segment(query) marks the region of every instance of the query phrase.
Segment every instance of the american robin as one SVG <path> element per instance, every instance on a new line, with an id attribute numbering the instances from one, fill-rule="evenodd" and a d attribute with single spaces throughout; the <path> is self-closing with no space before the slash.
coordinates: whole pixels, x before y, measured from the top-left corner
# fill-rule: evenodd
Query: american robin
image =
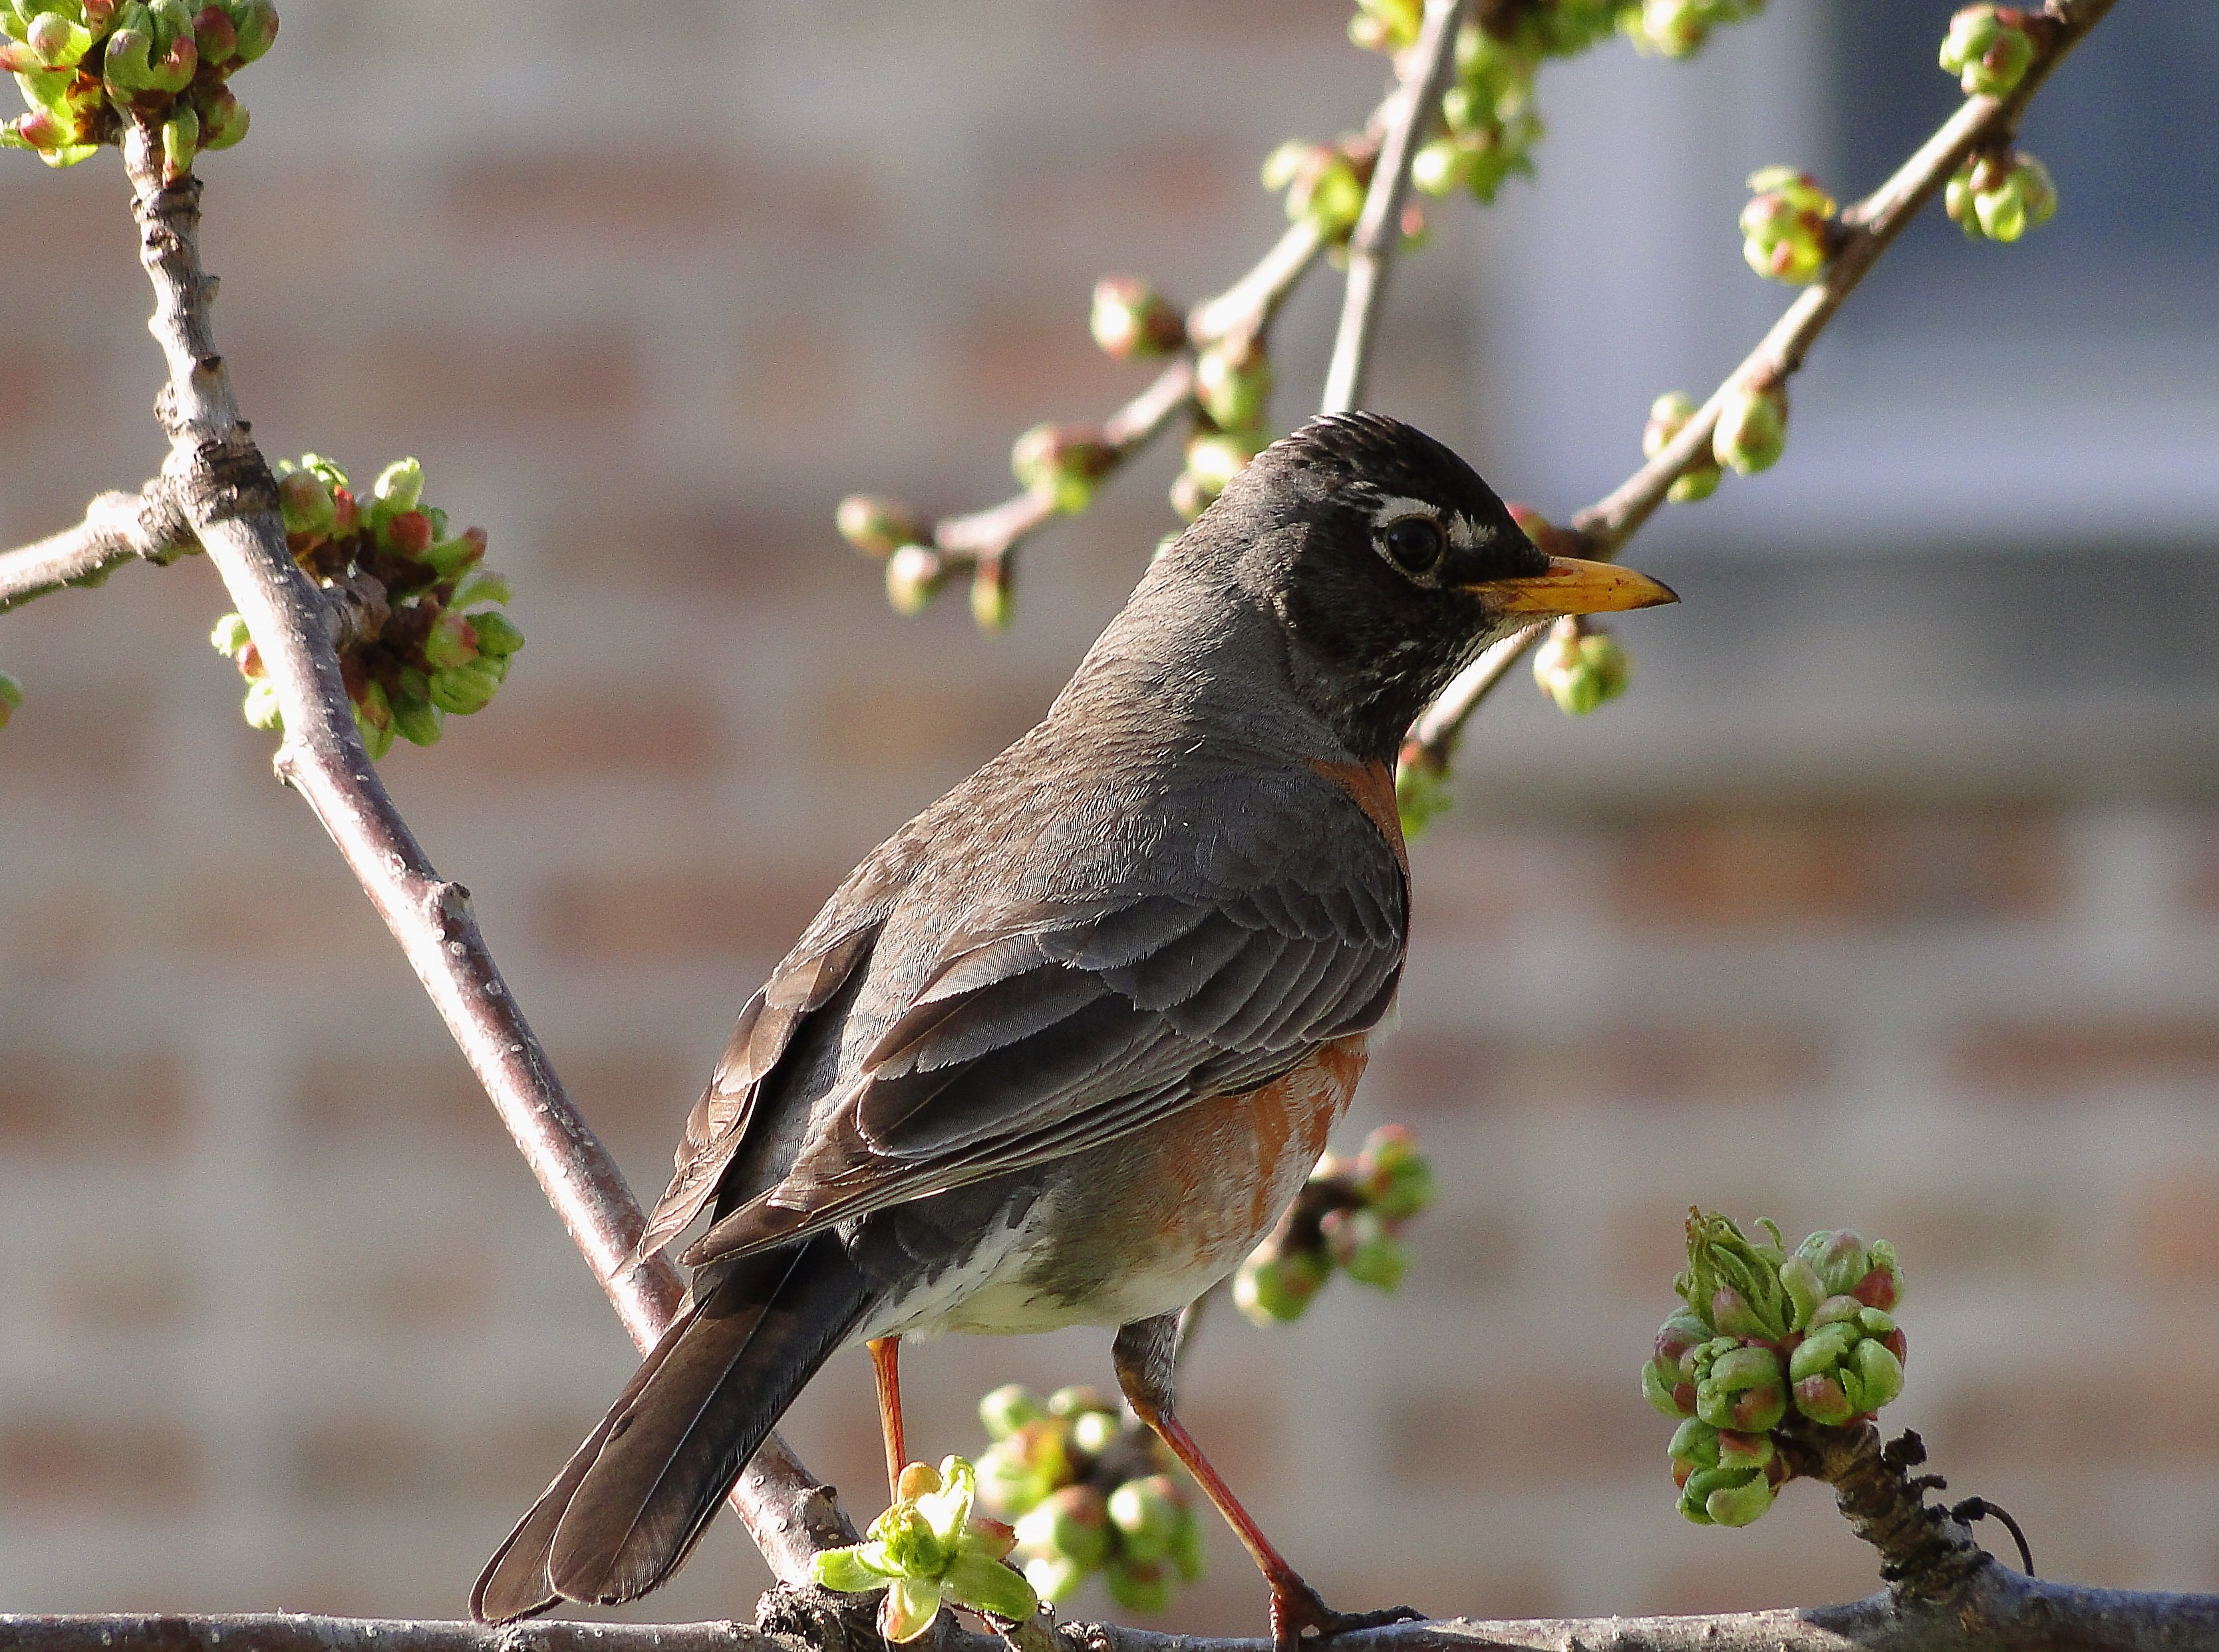
<path id="1" fill-rule="evenodd" d="M 892 835 L 848 878 L 750 1002 L 686 1128 L 673 1177 L 639 1243 L 645 1255 L 712 1215 L 680 1259 L 694 1269 L 687 1303 L 608 1413 L 488 1563 L 472 1596 L 478 1619 L 505 1623 L 569 1600 L 621 1602 L 657 1587 L 688 1552 L 753 1452 L 804 1384 L 836 1349 L 861 1340 L 873 1352 L 891 1473 L 904 1462 L 895 1351 L 902 1336 L 1116 1326 L 1112 1362 L 1126 1400 L 1191 1471 L 1264 1572 L 1278 1644 L 1346 1627 L 1267 1541 L 1174 1415 L 1171 1361 L 1179 1311 L 1230 1273 L 1267 1232 L 1320 1157 L 1365 1066 L 1367 1038 L 1395 997 L 1405 953 L 1408 880 L 1391 767 L 1410 722 L 1483 645 L 1536 618 L 1671 602 L 1665 587 L 1621 568 L 1545 556 L 1458 456 L 1412 427 L 1376 414 L 1321 418 L 1261 453 L 1147 573 L 1038 725 Z"/>

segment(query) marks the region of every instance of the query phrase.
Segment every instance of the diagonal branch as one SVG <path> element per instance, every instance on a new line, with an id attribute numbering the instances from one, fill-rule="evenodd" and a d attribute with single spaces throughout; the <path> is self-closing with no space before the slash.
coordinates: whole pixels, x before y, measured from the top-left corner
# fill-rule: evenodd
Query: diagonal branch
<path id="1" fill-rule="evenodd" d="M 1665 446 L 1609 494 L 1579 512 L 1570 521 L 1582 556 L 1612 560 L 1656 510 L 1678 477 L 1708 463 L 1713 434 L 1725 399 L 1736 388 L 1779 383 L 1801 368 L 1808 351 L 1880 257 L 1959 166 L 1980 150 L 2010 141 L 2027 103 L 2057 65 L 2110 9 L 2116 0 L 2050 0 L 2033 30 L 2036 55 L 2018 85 L 2005 97 L 1972 96 L 1874 193 L 1843 213 L 1835 254 L 1819 279 L 1798 295 L 1763 338 Z M 1404 750 L 1404 762 L 1444 772 L 1465 724 L 1508 669 L 1547 628 L 1538 624 L 1495 644 L 1456 680 L 1414 726 Z"/>
<path id="2" fill-rule="evenodd" d="M 390 929 L 636 1344 L 646 1349 L 668 1321 L 682 1294 L 674 1269 L 660 1257 L 630 1272 L 622 1266 L 643 1220 L 615 1164 L 569 1101 L 484 944 L 461 885 L 439 878 L 382 784 L 361 745 L 332 642 L 332 612 L 289 553 L 272 478 L 239 413 L 208 319 L 217 283 L 202 270 L 196 243 L 201 183 L 189 173 L 165 183 L 159 127 L 140 118 L 124 134 L 125 158 L 156 309 L 149 326 L 168 360 L 169 376 L 156 407 L 171 444 L 160 485 L 177 499 L 187 526 L 216 565 L 277 686 L 285 729 L 274 767 L 316 814 Z M 758 1544 L 780 1576 L 804 1579 L 814 1549 L 854 1538 L 828 1494 L 774 1436 L 749 1466 L 732 1499 Z"/>
<path id="3" fill-rule="evenodd" d="M 1412 158 L 1438 113 L 1452 70 L 1456 41 L 1473 0 L 1429 0 L 1419 38 L 1404 59 L 1399 89 L 1389 97 L 1380 147 L 1361 215 L 1351 237 L 1344 303 L 1326 378 L 1321 413 L 1333 414 L 1360 405 L 1387 275 L 1400 238 L 1403 203 L 1408 193 Z"/>
<path id="4" fill-rule="evenodd" d="M 136 494 L 109 491 L 94 498 L 80 524 L 30 544 L 0 553 L 0 613 L 65 587 L 98 586 L 115 568 L 141 559 L 161 566 L 198 550 L 183 509 L 166 478 L 155 478 Z"/>

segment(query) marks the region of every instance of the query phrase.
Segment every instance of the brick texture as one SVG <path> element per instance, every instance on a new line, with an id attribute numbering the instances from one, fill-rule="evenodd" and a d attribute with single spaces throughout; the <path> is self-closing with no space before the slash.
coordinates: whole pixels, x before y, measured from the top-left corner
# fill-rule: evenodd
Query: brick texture
<path id="1" fill-rule="evenodd" d="M 1267 1335 L 1220 1311 L 1186 1378 L 1188 1419 L 1291 1556 L 1340 1603 L 1482 1613 L 1689 1610 L 1855 1596 L 1876 1581 L 1821 1490 L 1800 1487 L 1750 1531 L 1695 1531 L 1672 1515 L 1663 1424 L 1637 1400 L 1632 1373 L 1666 1307 L 1688 1203 L 1891 1235 L 1906 1258 L 1911 1388 L 1901 1407 L 1958 1491 L 2011 1506 L 2048 1574 L 2184 1588 L 2219 1587 L 2219 686 L 2188 643 L 2217 629 L 2209 539 L 1860 556 L 1843 521 L 1785 550 L 1664 556 L 1684 608 L 1627 618 L 1638 686 L 1600 717 L 1569 724 L 1514 681 L 1466 742 L 1456 810 L 1414 847 L 1416 941 L 1400 1011 L 1347 1129 L 1408 1119 L 1436 1152 L 1444 1190 L 1397 1300 L 1337 1283 L 1302 1323 Z M 1025 0 L 998 5 L 381 6 L 289 0 L 279 49 L 242 81 L 253 138 L 206 163 L 206 253 L 225 283 L 214 320 L 258 438 L 368 471 L 413 451 L 454 518 L 486 525 L 529 643 L 499 701 L 385 772 L 442 872 L 468 883 L 510 980 L 593 1122 L 648 1195 L 742 1003 L 855 856 L 1035 718 L 1170 526 L 1164 453 L 1027 550 L 1014 631 L 979 637 L 960 600 L 902 621 L 830 525 L 842 493 L 880 488 L 937 511 L 1002 497 L 1011 438 L 1037 419 L 1097 416 L 1145 382 L 1086 341 L 1088 283 L 1130 269 L 1188 301 L 1231 279 L 1283 224 L 1255 170 L 1276 141 L 1352 127 L 1382 90 L 1382 66 L 1345 43 L 1346 0 Z M 203 641 L 225 599 L 191 562 L 0 618 L 0 660 L 31 692 L 0 746 L 0 1611 L 293 1608 L 454 1615 L 481 1561 L 625 1378 L 634 1357 L 378 922 L 237 712 L 239 681 Z M 27 277 L 0 289 L 0 543 L 47 533 L 160 462 L 145 294 L 112 158 L 58 175 L 0 152 L 0 239 Z M 1595 266 L 1593 214 L 1536 218 L 1521 181 L 1491 220 L 1452 203 L 1392 284 L 1373 399 L 1476 452 L 1520 414 L 1498 370 L 1514 283 Z M 1109 1382 L 1100 1334 L 928 1345 L 904 1363 L 919 1452 L 976 1449 L 975 1396 L 1002 1380 Z M 867 1369 L 836 1359 L 790 1418 L 793 1444 L 868 1517 L 881 1475 Z M 727 1521 L 646 1616 L 746 1613 L 767 1575 Z M 1212 1576 L 1159 1624 L 1259 1633 L 1263 1591 L 1230 1537 L 1211 1534 Z M 1289 306 L 1277 346 L 1284 424 L 1315 394 L 1338 289 L 1328 276 Z M 1686 270 L 1748 285 L 1721 220 L 1672 243 Z M 2079 674 L 2013 625 L 2036 637 L 2167 637 Z M 1793 486 L 1794 449 L 1780 471 L 1660 526 L 1708 532 L 1749 490 Z M 1557 132 L 1538 188 L 1566 188 L 1580 133 Z M 1723 132 L 1739 96 L 1681 110 L 1688 134 Z M 1689 382 L 1732 357 L 1688 342 Z"/>

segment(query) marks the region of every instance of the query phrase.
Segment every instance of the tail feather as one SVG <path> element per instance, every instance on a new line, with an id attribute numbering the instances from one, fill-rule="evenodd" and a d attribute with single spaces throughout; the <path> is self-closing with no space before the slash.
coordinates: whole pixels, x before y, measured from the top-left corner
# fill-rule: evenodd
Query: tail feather
<path id="1" fill-rule="evenodd" d="M 688 1553 L 743 1469 L 805 1382 L 856 1327 L 875 1297 L 836 1237 L 824 1235 L 794 1249 L 749 1258 L 724 1275 L 666 1332 L 618 1401 L 488 1564 L 472 1595 L 472 1613 L 480 1622 L 503 1623 L 544 1611 L 563 1598 L 606 1604 L 634 1599 L 662 1583 Z"/>

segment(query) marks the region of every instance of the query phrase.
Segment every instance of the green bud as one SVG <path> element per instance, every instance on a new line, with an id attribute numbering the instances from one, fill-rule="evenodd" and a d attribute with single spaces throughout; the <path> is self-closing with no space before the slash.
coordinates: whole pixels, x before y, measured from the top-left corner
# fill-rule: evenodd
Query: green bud
<path id="1" fill-rule="evenodd" d="M 430 674 L 429 697 L 432 705 L 452 715 L 470 715 L 488 705 L 498 689 L 500 680 L 488 668 L 488 662 L 476 661 L 467 664 L 436 670 Z"/>
<path id="2" fill-rule="evenodd" d="M 1961 89 L 1968 95 L 2003 97 L 2013 91 L 2031 64 L 2035 53 L 2034 42 L 2025 29 L 2026 15 L 2017 9 L 1983 4 L 1967 7 L 1954 16 L 1940 51 L 1939 60 L 1942 69 L 1959 78 Z"/>
<path id="3" fill-rule="evenodd" d="M 970 594 L 970 606 L 974 622 L 982 631 L 998 631 L 1008 629 L 1013 618 L 1014 599 L 1007 557 L 995 557 L 980 561 L 975 568 Z"/>
<path id="4" fill-rule="evenodd" d="M 433 543 L 421 553 L 420 558 L 440 579 L 454 579 L 482 559 L 488 542 L 483 528 L 471 526 L 452 538 Z M 346 526 L 344 509 L 341 513 L 341 531 Z"/>
<path id="5" fill-rule="evenodd" d="M 373 761 L 382 759 L 389 751 L 395 737 L 394 718 L 386 693 L 382 685 L 372 680 L 366 687 L 361 699 L 352 701 L 354 719 L 367 753 Z"/>
<path id="6" fill-rule="evenodd" d="M 447 605 L 449 608 L 457 610 L 488 604 L 506 604 L 513 599 L 513 589 L 507 576 L 481 565 L 459 582 Z M 474 614 L 470 617 L 474 625 L 489 615 Z M 395 520 L 396 524 L 411 515 L 422 519 L 422 512 L 410 512 Z"/>
<path id="7" fill-rule="evenodd" d="M 1826 1297 L 1848 1295 L 1872 1267 L 1869 1251 L 1860 1236 L 1852 1230 L 1823 1230 L 1812 1233 L 1798 1246 L 1794 1256 L 1809 1263 Z"/>
<path id="8" fill-rule="evenodd" d="M 1006 1439 L 1028 1423 L 1040 1419 L 1046 1413 L 1023 1385 L 1011 1382 L 990 1392 L 979 1400 L 979 1418 L 991 1439 Z"/>
<path id="9" fill-rule="evenodd" d="M 1113 1556 L 1103 1569 L 1105 1586 L 1113 1601 L 1122 1610 L 1140 1613 L 1159 1613 L 1168 1609 L 1171 1597 L 1170 1580 L 1164 1564 L 1157 1562 L 1140 1562 Z"/>
<path id="10" fill-rule="evenodd" d="M 1467 150 L 1451 135 L 1437 136 L 1421 146 L 1413 158 L 1411 167 L 1412 185 L 1423 193 L 1438 197 L 1446 196 L 1469 181 L 1470 158 Z"/>
<path id="11" fill-rule="evenodd" d="M 995 1442 L 978 1460 L 977 1475 L 981 1499 L 997 1513 L 1010 1518 L 1023 1514 L 1072 1477 L 1066 1445 L 1067 1426 L 1062 1419 L 1042 1418 L 1020 1425 L 1015 1432 Z"/>
<path id="12" fill-rule="evenodd" d="M 1083 1586 L 1091 1569 L 1063 1555 L 1037 1555 L 1027 1560 L 1024 1568 L 1025 1578 L 1041 1599 L 1057 1605 L 1068 1605 Z"/>
<path id="13" fill-rule="evenodd" d="M 1123 1432 L 1122 1421 L 1119 1416 L 1106 1411 L 1089 1411 L 1079 1413 L 1071 1420 L 1070 1443 L 1078 1451 L 1089 1456 L 1099 1457 L 1113 1445 Z"/>
<path id="14" fill-rule="evenodd" d="M 1092 1486 L 1083 1483 L 1060 1487 L 1030 1510 L 1017 1522 L 1016 1537 L 1019 1549 L 1029 1556 L 1060 1556 L 1077 1563 L 1083 1574 L 1100 1565 L 1110 1551 L 1112 1529 L 1103 1495 Z"/>
<path id="15" fill-rule="evenodd" d="M 1699 1419 L 1689 1417 L 1681 1423 L 1669 1443 L 1668 1453 L 1675 1466 L 1675 1483 L 1683 1487 L 1693 1473 L 1719 1467 L 1720 1432 Z"/>
<path id="16" fill-rule="evenodd" d="M 1365 195 L 1366 182 L 1346 154 L 1330 146 L 1291 140 L 1276 149 L 1265 162 L 1262 178 L 1267 189 L 1286 189 L 1285 211 L 1291 222 L 1310 221 L 1328 241 L 1344 241 L 1360 215 Z"/>
<path id="17" fill-rule="evenodd" d="M 227 0 L 237 34 L 235 57 L 241 65 L 252 63 L 265 53 L 275 40 L 280 20 L 273 0 Z"/>
<path id="18" fill-rule="evenodd" d="M 857 494 L 842 500 L 835 518 L 838 531 L 859 553 L 883 560 L 904 544 L 922 543 L 928 537 L 924 528 L 905 507 L 890 499 Z"/>
<path id="19" fill-rule="evenodd" d="M 391 705 L 395 732 L 420 748 L 436 744 L 443 731 L 444 712 L 428 699 L 428 679 L 420 697 L 404 693 L 394 697 Z"/>
<path id="20" fill-rule="evenodd" d="M 1204 1525 L 1190 1504 L 1183 1508 L 1171 1542 L 1170 1560 L 1181 1581 L 1190 1584 L 1200 1581 L 1207 1570 L 1207 1548 Z"/>
<path id="21" fill-rule="evenodd" d="M 1712 1327 L 1692 1310 L 1683 1308 L 1666 1321 L 1656 1334 L 1651 1358 L 1643 1368 L 1643 1390 L 1654 1407 L 1664 1414 L 1686 1418 L 1694 1415 L 1695 1402 L 1692 1356 L 1714 1337 Z"/>
<path id="22" fill-rule="evenodd" d="M 405 512 L 414 511 L 420 502 L 424 484 L 424 474 L 420 462 L 412 456 L 393 462 L 380 473 L 373 486 L 373 525 Z"/>
<path id="23" fill-rule="evenodd" d="M 1117 360 L 1141 359 L 1165 355 L 1184 345 L 1186 336 L 1183 317 L 1145 282 L 1130 276 L 1112 275 L 1101 277 L 1093 289 L 1089 328 L 1098 347 Z"/>
<path id="24" fill-rule="evenodd" d="M 1320 1227 L 1329 1253 L 1356 1281 L 1390 1293 L 1398 1286 L 1410 1263 L 1409 1250 L 1390 1233 L 1377 1210 L 1364 1209 L 1329 1211 Z"/>
<path id="25" fill-rule="evenodd" d="M 1585 716 L 1623 692 L 1630 681 L 1630 656 L 1610 632 L 1569 616 L 1557 621 L 1535 656 L 1533 669 L 1536 682 L 1566 715 Z"/>
<path id="26" fill-rule="evenodd" d="M 189 21 L 176 33 L 157 32 L 156 50 L 150 59 L 148 75 L 149 90 L 173 94 L 183 91 L 191 82 L 199 61 Z M 194 138 L 197 140 L 196 118 Z"/>
<path id="27" fill-rule="evenodd" d="M 1420 0 L 1359 0 L 1358 9 L 1347 27 L 1351 40 L 1363 49 L 1390 53 L 1402 51 L 1416 43 L 1422 17 Z"/>
<path id="28" fill-rule="evenodd" d="M 227 64 L 235 53 L 237 43 L 236 25 L 221 4 L 208 3 L 194 16 L 193 23 L 195 41 L 200 57 L 211 65 Z"/>
<path id="29" fill-rule="evenodd" d="M 1756 192 L 1739 218 L 1745 259 L 1756 273 L 1793 284 L 1805 284 L 1815 277 L 1829 258 L 1831 223 L 1837 204 L 1811 176 L 1781 165 L 1762 169 L 1749 178 L 1749 187 Z"/>
<path id="30" fill-rule="evenodd" d="M 1051 1394 L 1047 1403 L 1047 1413 L 1054 1417 L 1068 1419 L 1091 1412 L 1114 1413 L 1114 1408 L 1097 1388 L 1084 1384 L 1072 1384 L 1060 1388 Z"/>
<path id="31" fill-rule="evenodd" d="M 1644 458 L 1654 458 L 1667 447 L 1699 409 L 1694 399 L 1682 392 L 1674 391 L 1659 395 L 1650 407 L 1642 437 L 1642 451 Z"/>
<path id="32" fill-rule="evenodd" d="M 44 65 L 53 68 L 74 67 L 90 48 L 95 39 L 90 30 L 59 11 L 44 11 L 30 20 L 23 39 Z"/>
<path id="33" fill-rule="evenodd" d="M 1262 432 L 1240 432 L 1222 430 L 1199 433 L 1190 439 L 1185 447 L 1186 472 L 1205 500 L 1216 498 L 1264 445 Z"/>
<path id="34" fill-rule="evenodd" d="M 1243 335 L 1211 346 L 1197 356 L 1194 370 L 1196 398 L 1212 421 L 1223 430 L 1242 430 L 1254 425 L 1263 416 L 1272 386 L 1272 370 L 1262 347 L 1252 336 Z"/>
<path id="35" fill-rule="evenodd" d="M 235 146 L 245 137 L 249 127 L 249 111 L 227 87 L 197 87 L 192 95 L 201 119 L 201 147 L 206 151 L 221 151 Z"/>
<path id="36" fill-rule="evenodd" d="M 190 103 L 174 106 L 162 129 L 165 177 L 173 180 L 189 172 L 197 152 L 200 119 Z"/>
<path id="37" fill-rule="evenodd" d="M 333 500 L 328 485 L 314 470 L 297 468 L 280 476 L 277 484 L 282 514 L 288 533 L 326 537 L 333 531 L 336 521 Z"/>
<path id="38" fill-rule="evenodd" d="M 251 634 L 242 617 L 234 612 L 223 615 L 216 623 L 210 634 L 210 643 L 216 650 L 227 657 L 235 658 L 252 641 Z"/>
<path id="39" fill-rule="evenodd" d="M 1358 1193 L 1383 1217 L 1398 1222 L 1421 1212 L 1434 1197 L 1435 1182 L 1430 1162 L 1416 1146 L 1414 1135 L 1405 1126 L 1388 1125 L 1374 1129 L 1366 1138 L 1353 1168 Z"/>
<path id="40" fill-rule="evenodd" d="M 1168 1475 L 1156 1475 L 1121 1483 L 1110 1495 L 1105 1502 L 1109 1520 L 1117 1531 L 1123 1558 L 1134 1562 L 1153 1562 L 1166 1556 L 1184 1506 L 1184 1496 L 1177 1484 Z"/>
<path id="41" fill-rule="evenodd" d="M 1252 1322 L 1263 1326 L 1299 1319 L 1330 1273 L 1325 1259 L 1304 1250 L 1281 1256 L 1268 1256 L 1260 1251 L 1246 1260 L 1234 1275 L 1233 1290 L 1235 1304 Z"/>
<path id="42" fill-rule="evenodd" d="M 1726 392 L 1712 439 L 1712 451 L 1719 463 L 1746 475 L 1770 468 L 1784 451 L 1787 418 L 1787 402 L 1784 387 L 1775 385 L 1760 388 L 1737 384 Z"/>
<path id="43" fill-rule="evenodd" d="M 1447 771 L 1420 755 L 1414 758 L 1407 747 L 1396 768 L 1396 800 L 1401 825 L 1406 837 L 1415 835 L 1452 805 Z"/>
<path id="44" fill-rule="evenodd" d="M 245 696 L 242 707 L 244 716 L 251 726 L 267 731 L 282 732 L 283 722 L 276 686 L 272 680 L 265 677 L 251 682 Z"/>
<path id="45" fill-rule="evenodd" d="M 442 612 L 428 631 L 422 646 L 425 662 L 434 670 L 464 666 L 477 659 L 479 652 L 476 633 L 470 620 L 450 609 Z"/>
<path id="46" fill-rule="evenodd" d="M 4 729 L 13 714 L 24 702 L 24 692 L 20 680 L 9 673 L 0 670 L 0 729 Z"/>
<path id="47" fill-rule="evenodd" d="M 1119 463 L 1118 450 L 1092 428 L 1041 424 L 1021 435 L 1012 450 L 1012 469 L 1020 484 L 1031 493 L 1049 500 L 1059 512 L 1074 513 L 1085 508 L 1100 482 Z"/>
<path id="48" fill-rule="evenodd" d="M 1720 1526 L 1735 1527 L 1749 1525 L 1768 1511 L 1775 1500 L 1775 1493 L 1763 1475 L 1756 1473 L 1743 1479 L 1738 1484 L 1719 1485 L 1709 1491 L 1703 1504 L 1711 1521 Z"/>
<path id="49" fill-rule="evenodd" d="M 134 94 L 151 89 L 152 82 L 152 50 L 153 42 L 150 28 L 145 26 L 124 26 L 109 35 L 103 58 L 103 73 L 109 96 L 120 105 L 127 106 Z"/>

